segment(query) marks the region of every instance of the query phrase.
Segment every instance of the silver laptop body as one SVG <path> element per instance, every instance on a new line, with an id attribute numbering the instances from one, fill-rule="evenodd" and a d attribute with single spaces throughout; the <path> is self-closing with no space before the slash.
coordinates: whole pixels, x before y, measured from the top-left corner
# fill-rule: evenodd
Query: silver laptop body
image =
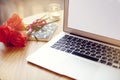
<path id="1" fill-rule="evenodd" d="M 120 33 L 119 29 L 120 23 L 119 24 L 120 18 L 120 1 L 118 0 L 64 0 L 65 7 L 64 10 L 64 32 L 62 32 L 42 47 L 34 53 L 26 58 L 28 62 L 30 62 L 42 67 L 46 68 L 54 72 L 70 77 L 74 79 L 83 80 L 120 80 Z"/>

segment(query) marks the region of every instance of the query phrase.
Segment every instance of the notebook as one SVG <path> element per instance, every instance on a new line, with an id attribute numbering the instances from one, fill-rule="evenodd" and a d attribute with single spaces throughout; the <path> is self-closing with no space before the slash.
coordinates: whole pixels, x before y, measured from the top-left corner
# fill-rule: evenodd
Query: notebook
<path id="1" fill-rule="evenodd" d="M 38 50 L 26 58 L 27 61 L 57 73 L 63 75 L 70 77 L 77 80 L 120 80 L 120 30 L 120 21 L 120 1 L 118 0 L 64 0 L 64 19 L 63 32 L 62 32 L 42 47 Z"/>

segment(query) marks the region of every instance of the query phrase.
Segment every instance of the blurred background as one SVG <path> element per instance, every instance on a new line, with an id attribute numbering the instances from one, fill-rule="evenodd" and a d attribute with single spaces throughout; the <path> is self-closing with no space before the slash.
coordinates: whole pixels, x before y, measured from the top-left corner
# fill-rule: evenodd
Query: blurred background
<path id="1" fill-rule="evenodd" d="M 56 3 L 59 5 L 60 5 L 60 9 L 63 9 L 64 5 L 64 0 L 0 0 L 0 25 L 4 23 L 13 13 L 17 13 L 21 16 L 20 17 L 24 18 L 32 15 L 39 14 L 40 13 L 49 11 L 49 8 L 51 4 Z"/>

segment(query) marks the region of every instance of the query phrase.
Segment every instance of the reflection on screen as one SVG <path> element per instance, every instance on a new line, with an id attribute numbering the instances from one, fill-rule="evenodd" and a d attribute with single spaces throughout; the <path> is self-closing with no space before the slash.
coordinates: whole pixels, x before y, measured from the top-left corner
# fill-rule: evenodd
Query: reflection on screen
<path id="1" fill-rule="evenodd" d="M 69 27 L 84 31 L 96 34 L 105 36 L 117 39 L 120 39 L 120 0 L 69 0 L 69 10 L 68 25 Z"/>

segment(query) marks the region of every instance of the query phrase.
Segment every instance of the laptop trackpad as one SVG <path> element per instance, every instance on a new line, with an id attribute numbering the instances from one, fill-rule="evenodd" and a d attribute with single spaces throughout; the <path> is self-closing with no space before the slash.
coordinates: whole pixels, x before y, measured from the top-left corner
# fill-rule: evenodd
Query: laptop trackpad
<path id="1" fill-rule="evenodd" d="M 86 61 L 71 57 L 72 58 L 67 57 L 69 58 L 65 59 L 65 61 L 60 64 L 62 65 L 59 65 L 62 71 L 62 73 L 66 75 L 67 73 L 67 76 L 72 76 L 74 78 L 78 77 L 79 80 L 92 80 L 93 77 L 99 68 L 99 66 L 92 63 L 90 63 Z"/>

